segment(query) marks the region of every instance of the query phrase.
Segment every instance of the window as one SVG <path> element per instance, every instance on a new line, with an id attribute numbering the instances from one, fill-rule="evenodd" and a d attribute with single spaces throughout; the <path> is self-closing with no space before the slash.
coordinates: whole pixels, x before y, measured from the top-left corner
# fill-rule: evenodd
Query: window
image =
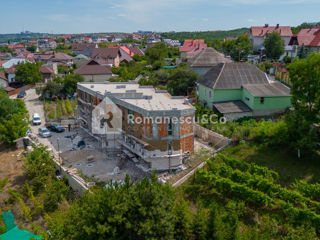
<path id="1" fill-rule="evenodd" d="M 168 136 L 172 136 L 173 131 L 172 128 L 172 120 L 170 117 L 168 124 Z"/>
<path id="2" fill-rule="evenodd" d="M 206 97 L 207 93 L 206 88 L 204 94 Z"/>
<path id="3" fill-rule="evenodd" d="M 264 99 L 265 101 L 264 97 L 261 97 L 260 99 L 260 103 L 263 104 L 264 104 Z"/>
<path id="4" fill-rule="evenodd" d="M 209 92 L 209 98 L 213 97 L 212 96 L 212 92 L 210 90 Z"/>
<path id="5" fill-rule="evenodd" d="M 251 100 L 247 97 L 244 98 L 248 101 Z"/>

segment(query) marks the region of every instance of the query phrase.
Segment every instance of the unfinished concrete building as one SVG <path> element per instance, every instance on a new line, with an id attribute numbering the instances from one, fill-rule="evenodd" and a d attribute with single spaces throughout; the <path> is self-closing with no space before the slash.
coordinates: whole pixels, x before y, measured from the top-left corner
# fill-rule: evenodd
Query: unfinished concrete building
<path id="1" fill-rule="evenodd" d="M 78 118 L 80 121 L 80 126 L 99 140 L 106 151 L 120 150 L 130 156 L 134 160 L 145 162 L 148 168 L 154 170 L 165 170 L 178 168 L 183 164 L 185 159 L 193 152 L 194 144 L 194 124 L 193 120 L 195 111 L 194 107 L 183 97 L 176 97 L 172 96 L 166 91 L 157 90 L 150 86 L 141 86 L 136 83 L 115 83 L 108 82 L 104 83 L 78 83 Z M 122 129 L 120 134 L 109 135 L 107 136 L 92 134 L 92 111 L 107 96 L 122 111 Z"/>

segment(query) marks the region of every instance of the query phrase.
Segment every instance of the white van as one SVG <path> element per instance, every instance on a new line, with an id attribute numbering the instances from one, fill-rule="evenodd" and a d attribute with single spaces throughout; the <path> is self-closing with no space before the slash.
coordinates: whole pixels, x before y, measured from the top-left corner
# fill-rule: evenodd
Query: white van
<path id="1" fill-rule="evenodd" d="M 41 121 L 40 117 L 38 113 L 34 113 L 33 116 L 32 121 L 33 125 L 41 125 Z"/>

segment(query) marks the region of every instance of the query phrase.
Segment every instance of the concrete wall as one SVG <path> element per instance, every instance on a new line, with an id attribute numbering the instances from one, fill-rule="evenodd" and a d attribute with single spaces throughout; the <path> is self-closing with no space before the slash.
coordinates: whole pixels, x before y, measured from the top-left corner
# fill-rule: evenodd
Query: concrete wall
<path id="1" fill-rule="evenodd" d="M 254 108 L 254 98 L 247 90 L 243 88 L 242 91 L 242 95 L 241 100 L 248 106 L 252 109 Z"/>

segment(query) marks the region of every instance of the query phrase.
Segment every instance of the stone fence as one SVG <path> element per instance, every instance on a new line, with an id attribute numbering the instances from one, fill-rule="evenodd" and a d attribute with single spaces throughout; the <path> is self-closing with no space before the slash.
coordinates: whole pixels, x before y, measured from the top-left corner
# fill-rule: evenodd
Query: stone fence
<path id="1" fill-rule="evenodd" d="M 203 142 L 214 148 L 216 152 L 220 152 L 222 150 L 231 143 L 231 140 L 228 138 L 215 132 L 200 126 L 201 125 L 195 124 L 194 128 L 194 132 L 195 136 Z"/>

